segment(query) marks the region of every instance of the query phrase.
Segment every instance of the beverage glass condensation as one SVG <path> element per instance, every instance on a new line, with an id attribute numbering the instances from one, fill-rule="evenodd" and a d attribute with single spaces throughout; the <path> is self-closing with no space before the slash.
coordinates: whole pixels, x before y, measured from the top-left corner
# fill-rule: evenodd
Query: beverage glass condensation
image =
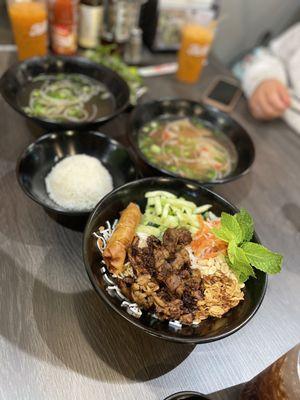
<path id="1" fill-rule="evenodd" d="M 214 38 L 214 24 L 210 24 L 206 26 L 195 23 L 188 23 L 182 27 L 181 36 L 181 44 L 178 56 L 178 64 L 177 79 L 186 83 L 195 83 L 199 78 L 206 61 L 208 53 Z"/>
<path id="2" fill-rule="evenodd" d="M 47 6 L 45 0 L 8 0 L 7 3 L 8 11 L 10 18 L 15 41 L 17 47 L 19 60 L 23 60 L 35 56 L 42 56 L 47 54 L 48 41 L 47 22 Z"/>

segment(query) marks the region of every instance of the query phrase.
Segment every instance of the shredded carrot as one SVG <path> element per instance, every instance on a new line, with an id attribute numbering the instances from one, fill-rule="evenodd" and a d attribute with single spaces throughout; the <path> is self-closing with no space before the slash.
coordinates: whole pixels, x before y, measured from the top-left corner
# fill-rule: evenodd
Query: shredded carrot
<path id="1" fill-rule="evenodd" d="M 165 141 L 169 139 L 170 139 L 170 134 L 168 130 L 164 130 L 162 135 L 162 139 Z"/>
<path id="2" fill-rule="evenodd" d="M 199 227 L 199 231 L 202 231 L 204 224 L 204 220 L 201 214 L 199 214 L 198 217 L 198 221 L 200 225 Z"/>
<path id="3" fill-rule="evenodd" d="M 220 170 L 222 168 L 222 164 L 218 163 L 214 165 L 214 167 L 216 170 Z"/>
<path id="4" fill-rule="evenodd" d="M 195 254 L 200 257 L 207 259 L 215 257 L 222 253 L 223 255 L 227 249 L 227 243 L 217 238 L 211 230 L 214 227 L 218 227 L 220 224 L 220 220 L 211 221 L 207 221 L 203 220 L 203 218 L 199 216 L 200 228 L 195 235 L 193 240 L 191 246 Z"/>

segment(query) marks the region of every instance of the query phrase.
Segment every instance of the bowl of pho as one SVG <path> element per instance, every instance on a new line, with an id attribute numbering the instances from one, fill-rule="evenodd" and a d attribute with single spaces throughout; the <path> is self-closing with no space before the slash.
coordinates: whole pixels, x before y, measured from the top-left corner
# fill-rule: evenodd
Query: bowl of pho
<path id="1" fill-rule="evenodd" d="M 48 129 L 76 129 L 85 128 L 97 125 L 112 118 L 117 115 L 129 105 L 129 89 L 127 83 L 115 72 L 105 67 L 80 57 L 47 56 L 45 57 L 35 57 L 12 66 L 5 72 L 0 81 L 0 91 L 5 100 L 18 112 Z"/>
<path id="2" fill-rule="evenodd" d="M 144 175 L 162 174 L 186 179 L 210 185 L 228 182 L 238 178 L 248 172 L 254 160 L 255 152 L 253 142 L 243 127 L 241 126 L 228 115 L 216 109 L 193 101 L 178 99 L 167 99 L 141 104 L 132 112 L 128 135 L 132 146 L 137 154 L 143 166 Z"/>

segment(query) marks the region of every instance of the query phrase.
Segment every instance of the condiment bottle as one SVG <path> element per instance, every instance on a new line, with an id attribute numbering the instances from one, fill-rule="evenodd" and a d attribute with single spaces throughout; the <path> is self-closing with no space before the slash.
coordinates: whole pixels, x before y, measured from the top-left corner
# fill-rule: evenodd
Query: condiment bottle
<path id="1" fill-rule="evenodd" d="M 95 48 L 99 43 L 100 34 L 102 30 L 103 14 L 103 4 L 102 0 L 81 0 L 79 7 L 79 33 L 78 42 L 81 47 L 86 48 Z"/>
<path id="2" fill-rule="evenodd" d="M 240 400 L 300 400 L 300 344 L 299 344 L 280 358 L 270 366 L 245 385 L 240 396 Z"/>
<path id="3" fill-rule="evenodd" d="M 50 29 L 51 45 L 52 49 L 56 54 L 65 55 L 71 55 L 75 53 L 77 49 L 77 27 L 78 5 L 78 0 L 49 0 L 49 11 Z"/>
<path id="4" fill-rule="evenodd" d="M 124 61 L 129 64 L 138 64 L 141 62 L 142 54 L 142 30 L 137 27 L 132 29 L 129 40 L 126 44 L 125 49 L 124 57 Z"/>
<path id="5" fill-rule="evenodd" d="M 114 42 L 120 47 L 118 48 L 123 48 L 125 43 L 128 41 L 130 34 L 136 23 L 139 13 L 141 0 L 105 0 L 104 17 L 104 27 L 102 35 L 102 39 L 104 43 L 110 43 Z"/>

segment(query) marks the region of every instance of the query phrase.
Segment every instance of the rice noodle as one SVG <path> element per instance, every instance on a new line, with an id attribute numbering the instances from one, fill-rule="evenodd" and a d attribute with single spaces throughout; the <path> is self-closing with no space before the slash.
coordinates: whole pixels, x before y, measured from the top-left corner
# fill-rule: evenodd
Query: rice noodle
<path id="1" fill-rule="evenodd" d="M 94 120 L 98 111 L 98 107 L 95 103 L 91 105 L 91 111 L 87 110 L 86 105 L 91 99 L 101 93 L 101 99 L 104 100 L 110 98 L 110 93 L 105 90 L 102 85 L 80 74 L 59 74 L 57 75 L 42 75 L 35 78 L 32 82 L 37 82 L 44 81 L 40 88 L 31 91 L 28 106 L 23 109 L 30 115 L 37 117 L 41 117 L 52 120 L 63 121 L 81 122 Z"/>

